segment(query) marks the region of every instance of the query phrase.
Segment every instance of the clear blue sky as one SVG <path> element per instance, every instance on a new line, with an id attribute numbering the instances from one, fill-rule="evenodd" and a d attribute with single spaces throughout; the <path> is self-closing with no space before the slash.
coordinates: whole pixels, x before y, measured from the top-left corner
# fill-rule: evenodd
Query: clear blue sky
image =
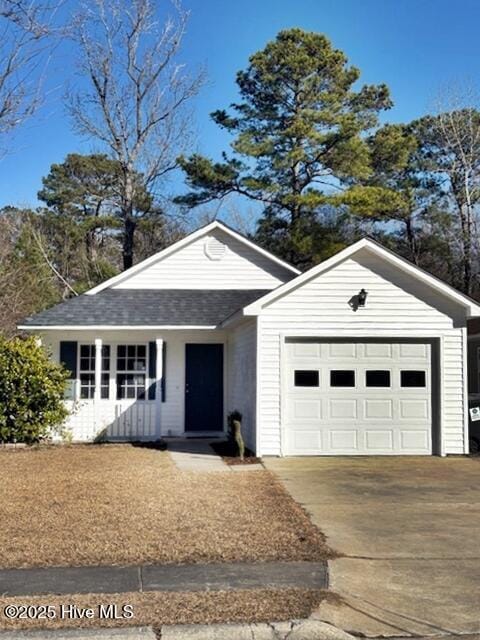
<path id="1" fill-rule="evenodd" d="M 384 82 L 390 87 L 395 106 L 384 118 L 390 121 L 408 121 L 427 112 L 441 86 L 455 80 L 465 80 L 480 85 L 480 2 L 476 0 L 186 0 L 183 4 L 192 11 L 182 58 L 190 65 L 206 64 L 209 80 L 196 102 L 196 113 L 198 132 L 198 148 L 205 154 L 216 156 L 228 145 L 228 137 L 209 121 L 209 113 L 216 108 L 226 107 L 236 98 L 235 71 L 245 67 L 250 54 L 261 48 L 281 29 L 295 26 L 326 34 L 336 47 L 345 51 L 350 61 L 362 70 L 361 80 L 368 83 Z M 12 152 L 0 161 L 0 205 L 10 204 L 19 206 L 36 205 L 36 192 L 53 162 L 61 162 L 68 152 L 90 152 L 94 147 L 72 134 L 61 100 L 66 81 L 73 81 L 70 51 L 59 49 L 50 69 L 46 105 L 39 114 L 18 132 Z"/>

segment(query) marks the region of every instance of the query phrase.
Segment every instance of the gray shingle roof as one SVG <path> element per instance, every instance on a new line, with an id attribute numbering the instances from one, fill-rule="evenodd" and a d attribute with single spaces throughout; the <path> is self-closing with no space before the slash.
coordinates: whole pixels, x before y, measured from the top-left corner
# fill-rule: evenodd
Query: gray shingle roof
<path id="1" fill-rule="evenodd" d="M 55 326 L 59 325 L 84 326 L 104 325 L 113 326 L 141 325 L 156 326 L 165 325 L 192 326 L 217 325 L 237 311 L 266 294 L 268 290 L 147 290 L 107 289 L 94 295 L 84 295 L 65 301 L 26 319 L 21 326 Z"/>

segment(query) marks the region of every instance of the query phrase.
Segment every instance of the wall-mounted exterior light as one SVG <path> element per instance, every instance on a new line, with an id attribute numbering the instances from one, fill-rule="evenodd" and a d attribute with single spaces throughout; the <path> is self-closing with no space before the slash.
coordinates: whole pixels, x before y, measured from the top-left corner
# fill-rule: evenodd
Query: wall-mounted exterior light
<path id="1" fill-rule="evenodd" d="M 363 287 L 358 294 L 358 307 L 362 307 L 362 308 L 366 306 L 366 301 L 368 293 Z"/>

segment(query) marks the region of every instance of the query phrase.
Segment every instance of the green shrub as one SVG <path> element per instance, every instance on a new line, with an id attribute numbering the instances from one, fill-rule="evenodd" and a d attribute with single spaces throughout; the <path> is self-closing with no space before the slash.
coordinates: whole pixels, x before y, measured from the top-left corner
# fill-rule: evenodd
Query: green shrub
<path id="1" fill-rule="evenodd" d="M 63 402 L 64 391 L 67 383 L 68 374 L 61 365 L 56 364 L 50 360 L 45 350 L 39 345 L 33 336 L 25 339 L 15 338 L 8 340 L 0 337 L 0 441 L 9 442 L 13 441 L 31 443 L 36 442 L 58 430 L 68 413 Z"/>

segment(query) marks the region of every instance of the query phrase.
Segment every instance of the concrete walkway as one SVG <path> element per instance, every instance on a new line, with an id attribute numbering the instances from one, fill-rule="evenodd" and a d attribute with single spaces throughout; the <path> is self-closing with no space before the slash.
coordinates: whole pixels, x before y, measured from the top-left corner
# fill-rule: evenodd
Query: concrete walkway
<path id="1" fill-rule="evenodd" d="M 208 441 L 201 439 L 181 439 L 168 441 L 168 451 L 174 463 L 180 471 L 193 472 L 229 472 L 229 466 L 225 464 L 221 457 L 216 454 L 210 445 Z"/>
<path id="2" fill-rule="evenodd" d="M 296 621 L 265 623 L 238 624 L 188 625 L 181 625 L 165 626 L 161 628 L 161 640 L 355 640 L 352 636 L 335 627 L 318 621 L 308 620 L 294 620 Z"/>
<path id="3" fill-rule="evenodd" d="M 338 602 L 324 601 L 315 616 L 354 634 L 369 636 L 424 636 L 480 633 L 480 558 L 479 541 L 480 519 L 480 459 L 421 457 L 307 458 L 264 459 L 265 466 L 277 474 L 291 494 L 310 513 L 312 520 L 327 536 L 327 543 L 344 556 L 329 562 L 329 587 L 340 596 Z"/>
<path id="4" fill-rule="evenodd" d="M 207 439 L 174 439 L 170 440 L 166 439 L 168 446 L 168 451 L 174 463 L 179 470 L 187 472 L 233 472 L 263 470 L 264 468 L 262 464 L 235 465 L 227 465 L 220 456 L 216 454 Z"/>
<path id="5" fill-rule="evenodd" d="M 180 439 L 168 441 L 168 451 L 174 463 L 180 471 L 195 472 L 225 472 L 229 471 L 229 467 L 224 462 L 221 457 L 216 454 L 207 440 L 199 439 Z"/>
<path id="6" fill-rule="evenodd" d="M 232 563 L 180 565 L 157 565 L 114 567 L 57 567 L 33 569 L 18 569 L 0 570 L 0 593 L 6 596 L 23 596 L 52 594 L 121 593 L 140 591 L 191 591 L 263 588 L 289 588 L 293 587 L 310 588 L 327 588 L 327 568 L 325 562 L 273 562 L 271 563 Z"/>

